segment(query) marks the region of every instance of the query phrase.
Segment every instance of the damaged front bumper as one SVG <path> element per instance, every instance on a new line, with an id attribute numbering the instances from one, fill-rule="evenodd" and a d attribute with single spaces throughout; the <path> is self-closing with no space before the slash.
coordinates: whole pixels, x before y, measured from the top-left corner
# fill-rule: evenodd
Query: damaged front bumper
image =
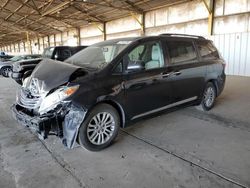
<path id="1" fill-rule="evenodd" d="M 86 114 L 86 110 L 71 103 L 66 105 L 65 105 L 55 109 L 48 113 L 42 116 L 36 115 L 31 111 L 26 109 L 18 104 L 14 104 L 11 108 L 14 117 L 18 122 L 20 124 L 30 128 L 34 130 L 38 134 L 40 139 L 46 139 L 50 135 L 55 135 L 61 138 L 63 145 L 70 149 L 74 147 L 78 133 L 79 128 L 84 120 Z"/>

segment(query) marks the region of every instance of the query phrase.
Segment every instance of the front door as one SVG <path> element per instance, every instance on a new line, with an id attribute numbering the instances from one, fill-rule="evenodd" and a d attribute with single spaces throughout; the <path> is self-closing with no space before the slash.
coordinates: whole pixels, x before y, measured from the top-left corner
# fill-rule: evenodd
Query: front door
<path id="1" fill-rule="evenodd" d="M 156 41 L 151 41 L 140 44 L 130 51 L 126 56 L 126 67 L 127 73 L 125 76 L 125 80 L 124 84 L 125 88 L 125 106 L 128 118 L 133 120 L 152 113 L 162 110 L 166 105 L 171 104 L 172 100 L 172 89 L 170 81 L 169 83 L 169 78 L 166 72 L 166 68 L 161 43 Z"/>

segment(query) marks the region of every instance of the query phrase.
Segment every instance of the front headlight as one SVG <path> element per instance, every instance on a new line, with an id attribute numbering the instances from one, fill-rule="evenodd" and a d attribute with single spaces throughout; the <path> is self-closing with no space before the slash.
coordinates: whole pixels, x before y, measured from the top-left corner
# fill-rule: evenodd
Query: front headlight
<path id="1" fill-rule="evenodd" d="M 41 104 L 38 112 L 41 114 L 43 114 L 56 107 L 59 103 L 67 98 L 77 91 L 79 87 L 79 85 L 74 85 L 76 86 L 65 86 L 61 87 L 55 91 L 44 98 Z"/>
<path id="2" fill-rule="evenodd" d="M 18 72 L 22 70 L 23 69 L 19 62 L 14 62 L 13 65 L 13 71 Z"/>
<path id="3" fill-rule="evenodd" d="M 15 69 L 18 73 L 19 72 L 22 71 L 23 67 L 21 65 L 17 65 Z"/>
<path id="4" fill-rule="evenodd" d="M 22 86 L 25 88 L 27 88 L 28 85 L 30 81 L 31 77 L 28 77 L 24 79 Z"/>

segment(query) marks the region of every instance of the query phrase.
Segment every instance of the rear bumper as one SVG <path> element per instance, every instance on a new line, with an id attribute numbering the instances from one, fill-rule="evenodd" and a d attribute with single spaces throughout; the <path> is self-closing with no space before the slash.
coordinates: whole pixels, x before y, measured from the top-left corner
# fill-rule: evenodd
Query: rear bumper
<path id="1" fill-rule="evenodd" d="M 226 76 L 224 73 L 223 76 L 219 77 L 217 80 L 217 96 L 218 96 L 223 92 L 225 85 L 226 80 Z"/>

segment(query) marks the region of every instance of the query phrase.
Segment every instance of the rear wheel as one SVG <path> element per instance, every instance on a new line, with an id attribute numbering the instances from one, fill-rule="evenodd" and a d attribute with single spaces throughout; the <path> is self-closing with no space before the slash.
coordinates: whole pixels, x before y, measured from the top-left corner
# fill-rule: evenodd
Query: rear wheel
<path id="1" fill-rule="evenodd" d="M 212 109 L 215 103 L 216 95 L 216 89 L 213 83 L 210 82 L 208 83 L 207 84 L 203 94 L 202 101 L 199 107 L 197 108 L 202 110 L 204 111 L 208 111 Z"/>
<path id="2" fill-rule="evenodd" d="M 100 104 L 93 109 L 82 124 L 79 130 L 78 140 L 80 145 L 87 149 L 91 151 L 98 151 L 103 149 L 107 147 L 113 142 L 116 137 L 117 136 L 120 125 L 120 118 L 118 112 L 111 106 L 107 104 Z"/>
<path id="3" fill-rule="evenodd" d="M 11 67 L 3 67 L 2 66 L 1 71 L 2 76 L 7 77 L 9 77 L 9 72 L 13 71 L 12 70 Z"/>

